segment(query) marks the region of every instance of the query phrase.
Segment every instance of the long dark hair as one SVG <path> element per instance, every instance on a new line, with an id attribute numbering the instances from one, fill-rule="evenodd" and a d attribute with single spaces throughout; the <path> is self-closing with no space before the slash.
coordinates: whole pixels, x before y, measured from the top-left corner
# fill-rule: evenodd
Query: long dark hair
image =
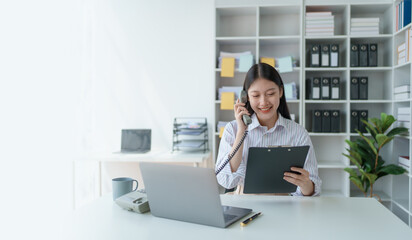
<path id="1" fill-rule="evenodd" d="M 265 79 L 274 82 L 283 92 L 277 112 L 281 114 L 284 118 L 291 119 L 288 107 L 286 101 L 283 82 L 278 72 L 271 65 L 264 63 L 259 63 L 252 66 L 247 73 L 244 82 L 243 89 L 247 92 L 250 87 L 255 80 L 260 79 Z M 250 114 L 253 114 L 254 112 L 250 105 L 250 103 L 248 100 L 246 107 Z"/>

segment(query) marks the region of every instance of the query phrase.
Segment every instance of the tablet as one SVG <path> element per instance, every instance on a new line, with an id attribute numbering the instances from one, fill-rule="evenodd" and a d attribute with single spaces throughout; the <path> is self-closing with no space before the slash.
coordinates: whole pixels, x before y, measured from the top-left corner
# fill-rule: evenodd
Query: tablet
<path id="1" fill-rule="evenodd" d="M 284 175 L 284 172 L 291 172 L 290 167 L 296 167 L 303 168 L 308 152 L 310 146 L 297 146 L 295 147 L 250 147 L 248 158 L 243 192 L 248 194 L 271 193 L 291 193 L 296 191 L 297 186 L 290 183 L 283 179 Z"/>

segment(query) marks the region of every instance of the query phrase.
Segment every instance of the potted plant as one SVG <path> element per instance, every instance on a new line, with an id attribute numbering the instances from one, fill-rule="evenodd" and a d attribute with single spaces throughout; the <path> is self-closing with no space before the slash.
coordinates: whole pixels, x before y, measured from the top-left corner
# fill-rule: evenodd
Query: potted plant
<path id="1" fill-rule="evenodd" d="M 358 171 L 352 168 L 345 168 L 344 170 L 350 174 L 349 178 L 364 194 L 367 198 L 367 193 L 370 187 L 370 192 L 369 197 L 377 197 L 381 201 L 380 197 L 376 194 L 373 193 L 373 186 L 377 179 L 390 174 L 395 175 L 402 174 L 407 171 L 403 168 L 394 164 L 385 165 L 385 162 L 380 155 L 380 152 L 384 146 L 394 139 L 396 135 L 404 134 L 408 132 L 408 128 L 396 127 L 388 131 L 392 125 L 397 120 L 392 116 L 381 112 L 381 119 L 375 118 L 369 118 L 368 121 L 362 120 L 368 133 L 372 136 L 368 137 L 358 130 L 355 131 L 362 137 L 354 141 L 346 140 L 346 141 L 350 148 L 345 150 L 347 150 L 349 154 L 342 154 L 348 158 L 357 167 Z"/>

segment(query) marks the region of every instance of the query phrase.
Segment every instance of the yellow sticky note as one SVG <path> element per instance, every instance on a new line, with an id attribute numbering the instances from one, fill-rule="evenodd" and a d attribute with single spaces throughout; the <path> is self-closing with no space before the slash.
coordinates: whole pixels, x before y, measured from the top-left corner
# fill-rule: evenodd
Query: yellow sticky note
<path id="1" fill-rule="evenodd" d="M 221 68 L 221 77 L 234 77 L 235 63 L 235 58 L 222 58 Z"/>
<path id="2" fill-rule="evenodd" d="M 232 110 L 234 109 L 234 105 L 235 93 L 233 92 L 223 92 L 221 95 L 221 104 L 220 109 L 223 110 Z"/>
<path id="3" fill-rule="evenodd" d="M 262 57 L 261 59 L 261 63 L 265 63 L 270 65 L 275 68 L 275 60 L 274 58 L 270 58 Z"/>
<path id="4" fill-rule="evenodd" d="M 223 134 L 224 130 L 225 127 L 221 127 L 219 133 L 219 138 L 221 138 Z"/>

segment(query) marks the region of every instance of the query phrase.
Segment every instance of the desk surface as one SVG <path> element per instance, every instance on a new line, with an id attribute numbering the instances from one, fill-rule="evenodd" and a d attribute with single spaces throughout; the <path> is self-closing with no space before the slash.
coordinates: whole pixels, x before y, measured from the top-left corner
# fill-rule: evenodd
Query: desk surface
<path id="1" fill-rule="evenodd" d="M 221 195 L 222 204 L 250 208 L 255 212 L 260 212 L 264 213 L 245 227 L 241 227 L 239 221 L 224 229 L 154 217 L 150 213 L 142 214 L 133 213 L 122 209 L 111 200 L 111 196 L 107 195 L 82 208 L 75 211 L 72 221 L 73 226 L 72 239 L 140 239 L 225 239 L 350 239 L 411 239 L 412 231 L 408 226 L 382 205 L 374 199 L 360 198 L 344 198 L 322 197 L 307 198 L 303 197 L 271 196 L 230 195 Z"/>

